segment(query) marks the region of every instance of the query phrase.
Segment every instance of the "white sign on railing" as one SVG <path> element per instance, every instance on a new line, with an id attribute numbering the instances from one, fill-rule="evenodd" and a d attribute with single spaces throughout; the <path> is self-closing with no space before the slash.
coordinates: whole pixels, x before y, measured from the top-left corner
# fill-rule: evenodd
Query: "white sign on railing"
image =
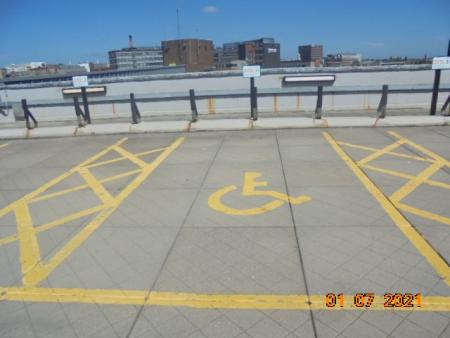
<path id="1" fill-rule="evenodd" d="M 242 71 L 243 69 L 243 77 L 246 78 L 250 78 L 259 77 L 261 76 L 260 71 L 260 66 L 258 65 L 255 65 L 251 66 L 243 66 Z"/>
<path id="2" fill-rule="evenodd" d="M 74 87 L 87 87 L 88 85 L 88 77 L 86 76 L 74 76 L 73 78 L 72 76 L 73 86 Z"/>
<path id="3" fill-rule="evenodd" d="M 432 63 L 432 68 L 433 70 L 444 69 L 450 69 L 450 56 L 448 57 L 434 57 Z"/>

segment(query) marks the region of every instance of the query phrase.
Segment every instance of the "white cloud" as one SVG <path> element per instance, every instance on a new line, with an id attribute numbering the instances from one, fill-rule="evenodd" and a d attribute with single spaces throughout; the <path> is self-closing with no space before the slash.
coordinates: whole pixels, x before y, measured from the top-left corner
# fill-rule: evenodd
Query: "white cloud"
<path id="1" fill-rule="evenodd" d="M 385 47 L 385 43 L 383 42 L 366 42 L 365 44 L 369 46 L 369 47 L 376 48 L 381 48 Z"/>
<path id="2" fill-rule="evenodd" d="M 205 7 L 201 10 L 205 13 L 215 13 L 219 12 L 219 8 L 215 6 L 211 5 Z"/>

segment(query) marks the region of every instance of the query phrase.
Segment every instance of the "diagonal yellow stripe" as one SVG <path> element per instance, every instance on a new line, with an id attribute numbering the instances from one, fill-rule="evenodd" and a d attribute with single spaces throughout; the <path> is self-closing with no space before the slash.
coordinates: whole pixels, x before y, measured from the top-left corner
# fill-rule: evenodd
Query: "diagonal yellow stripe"
<path id="1" fill-rule="evenodd" d="M 88 169 L 84 168 L 80 168 L 78 171 L 82 177 L 83 177 L 90 187 L 97 195 L 105 205 L 109 204 L 113 198 L 111 195 L 99 181 Z"/>
<path id="2" fill-rule="evenodd" d="M 439 161 L 431 165 L 409 181 L 399 189 L 390 196 L 391 201 L 395 202 L 399 202 L 403 199 L 410 194 L 426 181 L 427 179 L 433 175 L 442 168 L 445 164 Z"/>
<path id="3" fill-rule="evenodd" d="M 329 133 L 324 132 L 323 135 L 337 153 L 358 178 L 366 188 L 383 208 L 397 226 L 416 248 L 428 261 L 450 287 L 450 268 L 447 263 L 422 236 L 414 228 L 409 222 L 396 208 L 393 204 L 382 192 L 368 177 L 356 163 L 351 158 L 337 143 Z"/>
<path id="4" fill-rule="evenodd" d="M 115 197 L 111 199 L 111 201 L 107 206 L 107 208 L 102 210 L 95 218 L 78 233 L 59 251 L 50 259 L 48 263 L 40 267 L 33 270 L 33 285 L 28 284 L 28 286 L 35 286 L 43 280 L 58 266 L 66 259 L 105 222 L 108 218 L 133 191 L 140 186 L 147 177 L 184 141 L 184 138 L 178 138 L 163 152 L 152 162 L 148 164 L 136 178 Z"/>
<path id="5" fill-rule="evenodd" d="M 450 225 L 450 218 L 421 209 L 405 204 L 401 203 L 393 203 L 397 206 L 396 207 L 404 211 L 406 211 L 421 217 L 429 219 L 445 224 Z"/>
<path id="6" fill-rule="evenodd" d="M 117 147 L 114 147 L 114 150 L 120 154 L 124 157 L 125 157 L 129 160 L 137 165 L 142 168 L 144 168 L 148 163 L 142 160 L 134 154 L 130 152 L 119 146 L 115 146 Z"/>
<path id="7" fill-rule="evenodd" d="M 127 138 L 122 138 L 121 140 L 97 153 L 85 161 L 59 176 L 36 189 L 30 193 L 1 209 L 0 210 L 0 217 L 2 217 L 10 212 L 14 209 L 15 205 L 19 204 L 25 201 L 27 202 L 33 199 L 70 176 L 78 170 L 78 169 L 91 163 L 103 156 L 110 151 L 116 146 L 118 146 L 127 140 Z"/>
<path id="8" fill-rule="evenodd" d="M 105 165 L 108 164 L 115 163 L 121 161 L 127 160 L 128 158 L 123 156 L 121 157 L 120 157 L 109 160 L 98 162 L 85 166 L 85 168 L 92 168 Z M 167 148 L 161 148 L 157 149 L 153 149 L 149 151 L 145 151 L 134 155 L 138 157 L 143 156 L 154 153 L 163 151 L 163 150 Z"/>
<path id="9" fill-rule="evenodd" d="M 405 141 L 400 140 L 383 148 L 378 150 L 359 161 L 356 163 L 359 165 L 363 165 L 370 162 L 383 155 L 397 148 L 402 145 Z"/>
<path id="10" fill-rule="evenodd" d="M 88 215 L 92 214 L 101 210 L 105 207 L 103 206 L 98 206 L 83 210 L 61 218 L 45 224 L 35 227 L 36 234 L 38 233 L 46 231 L 57 226 L 65 224 L 72 221 Z M 13 242 L 19 239 L 18 235 L 12 235 L 7 237 L 0 239 L 0 246 L 8 244 Z"/>
<path id="11" fill-rule="evenodd" d="M 409 155 L 396 152 L 389 151 L 385 153 L 387 154 L 398 157 L 412 159 L 420 161 L 424 161 L 433 163 L 435 161 L 434 160 L 417 156 Z M 338 144 L 357 149 L 365 150 L 374 152 L 382 150 L 382 149 L 359 145 L 354 144 L 340 141 L 341 142 L 337 142 Z"/>
<path id="12" fill-rule="evenodd" d="M 83 184 L 81 185 L 66 189 L 43 195 L 37 197 L 30 201 L 30 203 L 34 203 L 39 202 L 56 197 L 73 192 L 79 191 L 82 190 L 89 188 L 89 184 Z M 135 170 L 131 170 L 131 171 L 112 176 L 105 178 L 99 180 L 100 183 L 106 183 L 121 179 L 122 178 L 134 175 L 141 172 L 140 168 Z"/>
<path id="13" fill-rule="evenodd" d="M 407 174 L 393 170 L 386 169 L 366 164 L 362 166 L 363 168 L 368 169 L 386 174 L 410 180 L 414 178 L 415 176 Z M 442 188 L 446 189 L 450 189 L 450 184 L 449 184 L 442 182 L 429 179 L 427 179 L 422 182 L 428 185 Z"/>
<path id="14" fill-rule="evenodd" d="M 406 143 L 420 151 L 436 161 L 443 162 L 446 166 L 450 166 L 450 162 L 446 159 L 443 157 L 424 147 L 408 139 L 393 131 L 389 131 L 388 133 L 403 142 Z"/>

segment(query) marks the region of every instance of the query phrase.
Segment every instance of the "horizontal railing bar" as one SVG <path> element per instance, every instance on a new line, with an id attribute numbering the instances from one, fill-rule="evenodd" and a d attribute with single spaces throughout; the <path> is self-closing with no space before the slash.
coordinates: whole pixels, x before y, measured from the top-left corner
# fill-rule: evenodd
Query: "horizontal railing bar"
<path id="1" fill-rule="evenodd" d="M 299 89 L 264 89 L 262 88 L 258 90 L 258 97 L 271 97 L 275 95 L 280 96 L 317 96 L 317 88 L 315 87 Z M 248 90 L 240 91 L 212 91 L 196 93 L 196 100 L 204 100 L 212 98 L 248 98 L 249 94 Z M 332 95 L 353 95 L 376 94 L 382 94 L 381 85 L 379 88 L 355 89 L 336 89 L 328 87 L 324 87 L 323 92 L 323 96 Z M 174 94 L 176 95 L 154 96 L 145 95 L 140 97 L 136 96 L 134 101 L 139 103 L 154 102 L 189 101 L 190 98 L 188 94 Z M 129 104 L 130 100 L 128 96 L 117 96 L 115 97 L 108 97 L 102 98 L 94 97 L 90 97 L 89 102 L 90 105 L 116 104 Z M 69 99 L 59 101 L 44 101 L 32 103 L 28 103 L 28 107 L 32 108 L 53 107 L 73 107 L 73 102 Z M 389 87 L 388 94 L 407 94 L 432 93 L 432 88 L 393 88 Z M 0 103 L 0 108 L 5 109 L 13 109 L 13 103 L 18 103 L 20 102 L 9 101 L 7 105 L 5 102 Z M 438 92 L 450 92 L 450 87 L 441 87 Z"/>

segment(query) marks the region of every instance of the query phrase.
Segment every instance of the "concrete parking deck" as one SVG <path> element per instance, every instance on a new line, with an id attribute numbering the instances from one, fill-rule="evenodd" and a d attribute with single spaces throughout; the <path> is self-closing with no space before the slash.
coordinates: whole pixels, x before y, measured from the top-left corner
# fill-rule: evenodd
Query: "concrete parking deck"
<path id="1" fill-rule="evenodd" d="M 0 336 L 9 337 L 298 337 L 450 337 L 450 127 L 383 128 L 365 128 L 227 131 L 146 135 L 82 137 L 77 138 L 0 141 Z"/>

